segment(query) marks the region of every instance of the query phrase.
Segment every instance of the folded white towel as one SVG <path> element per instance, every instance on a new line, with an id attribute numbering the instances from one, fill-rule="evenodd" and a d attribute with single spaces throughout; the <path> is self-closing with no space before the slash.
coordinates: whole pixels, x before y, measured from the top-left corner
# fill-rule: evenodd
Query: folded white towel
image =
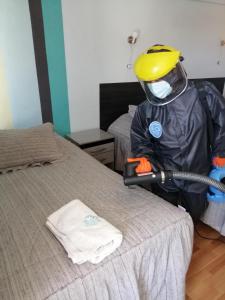
<path id="1" fill-rule="evenodd" d="M 99 216 L 79 200 L 77 199 L 70 202 L 49 216 L 46 223 L 47 226 L 61 243 L 74 263 L 80 264 L 89 261 L 94 264 L 98 263 L 103 260 L 106 256 L 110 255 L 115 249 L 119 247 L 122 241 L 122 236 L 121 232 L 105 220 Z"/>

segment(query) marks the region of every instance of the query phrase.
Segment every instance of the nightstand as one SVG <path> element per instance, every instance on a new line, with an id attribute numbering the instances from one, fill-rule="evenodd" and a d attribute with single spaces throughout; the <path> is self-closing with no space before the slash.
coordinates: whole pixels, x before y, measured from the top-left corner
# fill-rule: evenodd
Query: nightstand
<path id="1" fill-rule="evenodd" d="M 114 136 L 111 134 L 100 129 L 89 129 L 91 130 L 86 130 L 72 133 L 67 135 L 66 138 L 92 156 L 102 163 L 108 166 L 113 169 L 114 167 Z"/>

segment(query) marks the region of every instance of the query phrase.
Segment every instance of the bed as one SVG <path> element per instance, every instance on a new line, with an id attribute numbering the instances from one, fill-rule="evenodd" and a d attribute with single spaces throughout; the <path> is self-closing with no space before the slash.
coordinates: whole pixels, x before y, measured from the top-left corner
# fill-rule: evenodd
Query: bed
<path id="1" fill-rule="evenodd" d="M 142 102 L 146 99 L 145 94 L 142 89 L 139 82 L 126 82 L 122 83 L 109 83 L 100 84 L 100 128 L 111 133 L 114 137 L 115 153 L 115 170 L 121 172 L 123 171 L 124 165 L 125 162 L 130 153 L 130 128 L 133 116 L 133 109 L 129 110 L 129 106 L 133 108 Z"/>
<path id="2" fill-rule="evenodd" d="M 65 300 L 102 299 L 123 300 L 152 299 L 162 300 L 167 299 L 179 300 L 185 298 L 185 277 L 192 254 L 193 226 L 192 221 L 188 214 L 173 206 L 140 187 L 132 188 L 125 187 L 121 176 L 106 167 L 73 144 L 56 135 L 56 144 L 62 155 L 60 159 L 48 164 L 35 164 L 16 170 L 0 173 L 0 299 L 10 300 L 55 299 Z M 123 234 L 123 241 L 121 246 L 112 254 L 96 265 L 89 263 L 78 265 L 71 262 L 61 245 L 46 227 L 45 223 L 48 215 L 73 199 L 79 199 L 85 204 L 120 230 Z"/>
<path id="3" fill-rule="evenodd" d="M 119 171 L 123 171 L 125 163 L 126 162 L 128 157 L 131 157 L 131 153 L 130 148 L 131 150 L 130 139 L 130 128 L 133 117 L 129 112 L 124 114 L 123 114 L 119 117 L 109 126 L 107 131 L 113 135 L 114 137 L 114 150 L 115 156 L 114 154 L 115 159 L 114 166 L 115 170 Z M 137 106 L 133 106 L 134 108 Z"/>
<path id="4" fill-rule="evenodd" d="M 146 99 L 145 95 L 139 83 L 137 82 L 133 82 L 131 83 L 113 83 L 100 85 L 100 125 L 102 129 L 107 130 L 113 134 L 115 138 L 115 168 L 119 171 L 123 171 L 123 167 L 127 157 L 130 155 L 130 128 L 135 109 L 135 107 Z M 216 203 L 210 202 L 209 206 L 201 220 L 225 236 L 225 203 Z M 214 84 L 223 95 L 224 89 L 225 78 L 221 78 L 211 78 L 191 79 L 195 81 L 207 80 Z"/>

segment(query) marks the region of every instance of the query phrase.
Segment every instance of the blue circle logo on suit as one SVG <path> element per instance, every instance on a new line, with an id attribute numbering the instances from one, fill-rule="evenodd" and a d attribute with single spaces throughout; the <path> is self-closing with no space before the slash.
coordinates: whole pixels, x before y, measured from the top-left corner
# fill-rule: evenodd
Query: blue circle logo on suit
<path id="1" fill-rule="evenodd" d="M 156 138 L 160 138 L 162 134 L 162 127 L 161 123 L 157 121 L 154 121 L 150 123 L 149 127 L 149 131 L 152 136 Z"/>

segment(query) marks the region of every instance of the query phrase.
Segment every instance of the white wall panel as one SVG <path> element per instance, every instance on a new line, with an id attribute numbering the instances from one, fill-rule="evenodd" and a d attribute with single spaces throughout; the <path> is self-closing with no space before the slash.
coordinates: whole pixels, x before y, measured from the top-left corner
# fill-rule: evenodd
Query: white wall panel
<path id="1" fill-rule="evenodd" d="M 99 127 L 99 83 L 132 81 L 136 80 L 132 70 L 127 69 L 126 65 L 129 61 L 130 53 L 130 48 L 127 42 L 127 37 L 136 28 L 140 29 L 140 38 L 133 50 L 133 58 L 145 49 L 155 43 L 168 43 L 182 50 L 185 60 L 184 65 L 190 77 L 216 77 L 225 76 L 225 47 L 220 47 L 220 41 L 225 39 L 225 6 L 186 0 L 122 0 L 84 0 L 80 1 L 62 0 L 65 44 L 69 94 L 71 129 L 76 130 Z"/>
<path id="2" fill-rule="evenodd" d="M 1 60 L 5 68 L 5 78 L 9 94 L 10 104 L 11 109 L 13 126 L 18 128 L 23 127 L 28 127 L 38 125 L 42 123 L 41 111 L 38 86 L 35 61 L 32 34 L 28 2 L 29 1 L 25 0 L 16 1 L 14 0 L 0 0 L 0 50 Z"/>

